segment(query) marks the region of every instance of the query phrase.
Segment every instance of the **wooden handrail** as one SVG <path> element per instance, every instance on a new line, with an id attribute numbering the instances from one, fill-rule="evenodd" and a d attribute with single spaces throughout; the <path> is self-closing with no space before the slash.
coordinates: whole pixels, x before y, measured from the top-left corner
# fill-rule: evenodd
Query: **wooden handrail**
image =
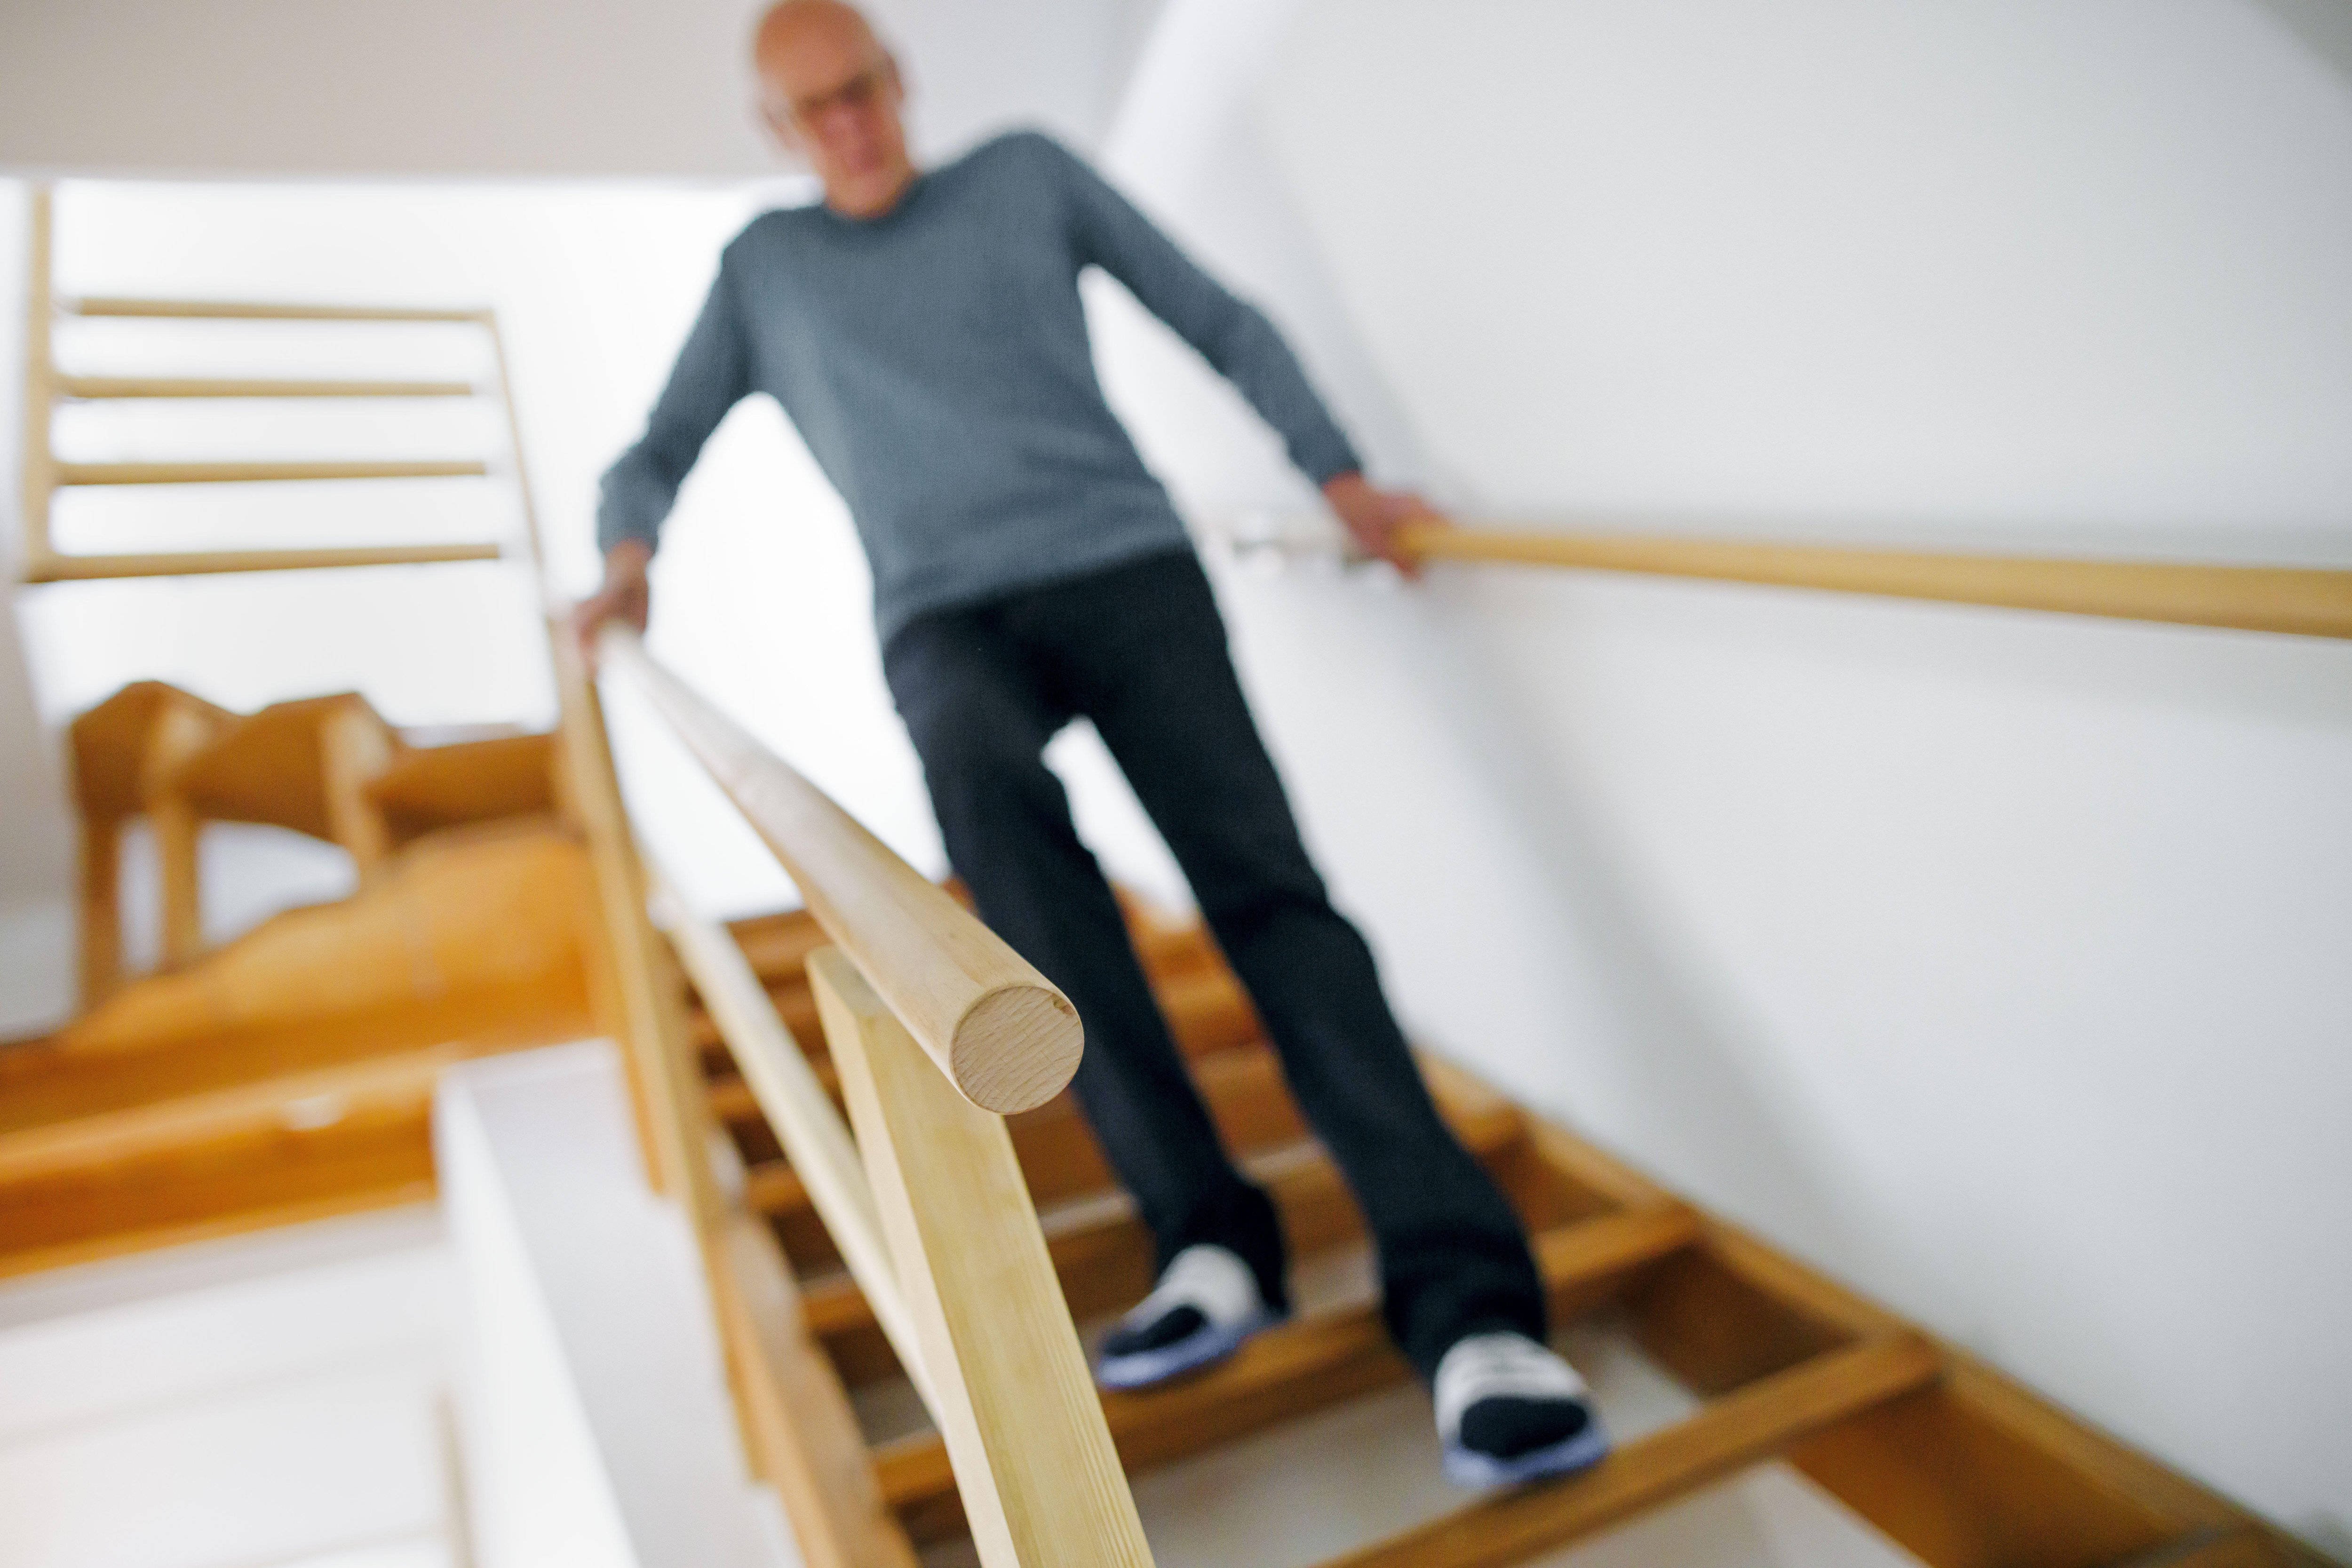
<path id="1" fill-rule="evenodd" d="M 120 553 L 63 554 L 51 552 L 26 562 L 20 575 L 25 582 L 35 584 L 137 577 L 449 563 L 499 560 L 504 552 L 495 542 L 461 543 Z"/>
<path id="2" fill-rule="evenodd" d="M 1052 1098 L 1075 1076 L 1084 1037 L 1076 1009 L 1063 994 L 992 932 L 803 777 L 648 656 L 635 634 L 608 624 L 599 641 L 604 666 L 628 674 L 740 808 L 796 882 L 814 918 L 849 957 L 952 1084 L 977 1106 L 1003 1114 L 1031 1109 Z"/>
<path id="3" fill-rule="evenodd" d="M 1631 535 L 1539 532 L 1410 524 L 1400 531 L 1400 546 L 1420 559 L 1522 563 L 1784 586 L 2157 622 L 2352 638 L 2352 571 L 1922 552 Z"/>
<path id="4" fill-rule="evenodd" d="M 467 397 L 478 391 L 472 383 L 461 380 L 383 380 L 123 376 L 65 374 L 55 377 L 54 389 L 58 397 L 84 400 L 366 398 L 370 399 Z"/>
<path id="5" fill-rule="evenodd" d="M 1150 1568 L 1151 1555 L 1005 1121 L 953 1093 L 931 1070 L 908 1030 L 839 949 L 817 949 L 806 965 L 889 1248 L 931 1374 L 933 1407 L 980 1557 L 991 1568 Z"/>
<path id="6" fill-rule="evenodd" d="M 388 459 L 349 461 L 135 461 L 54 464 L 55 483 L 60 486 L 111 486 L 153 484 L 226 483 L 479 477 L 488 475 L 488 464 L 480 459 L 427 460 Z"/>
<path id="7" fill-rule="evenodd" d="M 185 300 L 88 296 L 58 300 L 58 309 L 87 318 L 142 318 L 268 321 L 484 323 L 493 316 L 488 308 L 456 308 Z"/>
<path id="8" fill-rule="evenodd" d="M 665 878 L 656 877 L 655 906 L 659 919 L 761 1110 L 898 1360 L 929 1409 L 938 1408 L 923 1367 L 912 1318 L 884 1239 L 874 1196 L 850 1132 L 735 940 L 715 923 L 692 910 Z"/>

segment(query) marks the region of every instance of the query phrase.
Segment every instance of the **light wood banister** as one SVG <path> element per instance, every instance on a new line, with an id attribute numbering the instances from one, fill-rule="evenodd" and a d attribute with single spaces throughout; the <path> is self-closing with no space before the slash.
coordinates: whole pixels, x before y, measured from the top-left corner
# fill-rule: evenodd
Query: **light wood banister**
<path id="1" fill-rule="evenodd" d="M 1420 560 L 1502 563 L 1590 569 L 2332 637 L 2352 637 L 2352 571 L 2324 569 L 1938 553 L 1637 535 L 1523 531 L 1415 524 L 1400 530 L 1399 546 Z"/>
<path id="2" fill-rule="evenodd" d="M 22 405 L 21 489 L 20 493 L 24 566 L 37 566 L 51 555 L 50 507 L 55 480 L 51 439 L 53 286 L 53 194 L 47 185 L 36 183 L 29 187 L 27 223 L 25 390 Z"/>
<path id="3" fill-rule="evenodd" d="M 656 910 L 721 1037 L 893 1350 L 928 1407 L 937 1411 L 911 1317 L 886 1243 L 870 1185 L 848 1130 L 736 942 L 717 924 L 691 910 L 665 879 L 656 878 Z"/>
<path id="4" fill-rule="evenodd" d="M 951 1091 L 929 1067 L 907 1029 L 838 948 L 812 952 L 806 966 L 890 1248 L 932 1377 L 936 1415 L 981 1560 L 989 1568 L 1149 1568 L 1152 1558 L 1005 1123 Z"/>
<path id="5" fill-rule="evenodd" d="M 436 544 L 79 554 L 48 553 L 27 561 L 21 575 L 29 584 L 281 571 L 304 571 L 499 561 L 505 552 L 499 544 L 487 542 Z"/>
<path id="6" fill-rule="evenodd" d="M 1065 995 L 978 920 L 888 848 L 821 791 L 648 656 L 634 633 L 607 625 L 599 647 L 606 667 L 628 673 L 735 803 L 793 877 L 817 922 L 847 954 L 950 1082 L 975 1105 L 1002 1114 L 1032 1109 L 1060 1092 L 1076 1072 L 1084 1041 L 1077 1014 Z"/>

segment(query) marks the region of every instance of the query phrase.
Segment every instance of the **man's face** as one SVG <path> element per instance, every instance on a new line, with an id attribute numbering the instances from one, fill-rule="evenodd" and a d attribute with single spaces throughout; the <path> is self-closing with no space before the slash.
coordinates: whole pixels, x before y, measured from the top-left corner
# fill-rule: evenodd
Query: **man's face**
<path id="1" fill-rule="evenodd" d="M 866 216 L 888 207 L 911 174 L 901 116 L 903 94 L 895 64 L 855 12 L 830 6 L 794 6 L 761 33 L 756 61 L 762 87 L 762 116 L 782 142 L 806 159 L 824 184 L 829 205 L 852 216 Z"/>

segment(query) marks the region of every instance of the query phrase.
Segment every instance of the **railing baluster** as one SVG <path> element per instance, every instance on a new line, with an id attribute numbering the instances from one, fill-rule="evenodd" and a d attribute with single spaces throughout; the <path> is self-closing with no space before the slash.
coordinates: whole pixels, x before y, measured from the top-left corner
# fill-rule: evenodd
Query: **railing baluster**
<path id="1" fill-rule="evenodd" d="M 934 1383 L 935 1408 L 981 1558 L 991 1568 L 1113 1568 L 1152 1561 L 1003 1119 L 975 1106 L 948 1086 L 899 1022 L 839 950 L 812 953 L 807 966 L 894 1260 Z"/>

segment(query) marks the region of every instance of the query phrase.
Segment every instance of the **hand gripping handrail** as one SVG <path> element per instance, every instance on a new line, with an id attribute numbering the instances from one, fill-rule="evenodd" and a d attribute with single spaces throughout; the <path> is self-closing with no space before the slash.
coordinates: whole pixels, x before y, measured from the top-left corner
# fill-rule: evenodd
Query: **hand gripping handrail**
<path id="1" fill-rule="evenodd" d="M 1062 993 L 944 891 L 904 861 L 830 798 L 649 656 L 635 634 L 608 624 L 598 642 L 604 668 L 628 675 L 714 777 L 793 878 L 812 914 L 950 1082 L 974 1105 L 1003 1115 L 1034 1108 L 1058 1093 L 1076 1073 L 1084 1036 L 1075 1007 Z"/>
<path id="2" fill-rule="evenodd" d="M 1400 531 L 1399 546 L 1417 559 L 1492 562 L 1602 570 L 2332 637 L 2352 637 L 2352 572 L 2328 569 L 1938 553 L 1622 534 L 1545 532 L 1409 524 Z"/>

